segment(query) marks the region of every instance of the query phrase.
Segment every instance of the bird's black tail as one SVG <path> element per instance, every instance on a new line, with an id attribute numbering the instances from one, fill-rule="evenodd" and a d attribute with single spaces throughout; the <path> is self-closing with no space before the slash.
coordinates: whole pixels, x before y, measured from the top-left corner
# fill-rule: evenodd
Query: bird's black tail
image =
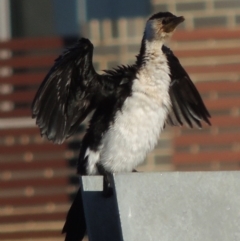
<path id="1" fill-rule="evenodd" d="M 84 211 L 82 197 L 81 190 L 79 189 L 75 198 L 71 206 L 66 218 L 66 221 L 63 228 L 62 233 L 66 233 L 65 241 L 82 241 L 85 235 L 86 231 L 86 225 Z"/>

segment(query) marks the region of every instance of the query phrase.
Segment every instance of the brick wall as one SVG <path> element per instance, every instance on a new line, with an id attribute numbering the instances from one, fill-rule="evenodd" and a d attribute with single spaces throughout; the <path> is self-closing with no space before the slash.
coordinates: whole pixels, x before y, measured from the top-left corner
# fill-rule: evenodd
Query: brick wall
<path id="1" fill-rule="evenodd" d="M 183 27 L 189 30 L 199 28 L 223 27 L 236 28 L 240 22 L 240 17 L 239 19 L 240 11 L 240 1 L 238 0 L 177 0 L 170 0 L 172 1 L 164 0 L 152 0 L 153 12 L 164 11 L 168 11 L 173 12 L 178 15 L 184 15 L 186 21 Z"/>
<path id="2" fill-rule="evenodd" d="M 205 127 L 202 130 L 182 128 L 176 128 L 173 141 L 173 146 L 174 152 L 172 161 L 175 168 L 179 170 L 238 170 L 240 161 L 240 148 L 239 143 L 240 133 L 239 124 L 240 118 L 239 114 L 240 106 L 240 96 L 239 92 L 240 76 L 240 46 L 239 42 L 240 34 L 240 29 L 227 29 L 206 29 L 196 30 L 189 32 L 182 32 L 176 33 L 175 41 L 177 41 L 176 48 L 176 53 L 181 59 L 193 80 L 197 81 L 196 84 L 200 92 L 204 98 L 206 104 L 212 115 L 212 127 Z M 197 41 L 199 46 L 195 50 L 191 45 L 185 51 L 180 47 L 191 37 Z"/>
<path id="3" fill-rule="evenodd" d="M 61 38 L 51 38 L 28 39 L 17 39 L 4 42 L 0 42 L 0 241 L 27 240 L 63 240 L 63 236 L 60 231 L 63 225 L 66 214 L 69 208 L 70 202 L 69 197 L 76 189 L 73 181 L 78 182 L 78 178 L 71 177 L 76 174 L 76 170 L 69 167 L 77 153 L 80 145 L 76 145 L 70 140 L 62 145 L 55 145 L 40 136 L 39 130 L 31 118 L 30 106 L 37 89 L 56 57 L 66 45 L 66 41 Z M 74 135 L 74 143 L 83 136 Z"/>

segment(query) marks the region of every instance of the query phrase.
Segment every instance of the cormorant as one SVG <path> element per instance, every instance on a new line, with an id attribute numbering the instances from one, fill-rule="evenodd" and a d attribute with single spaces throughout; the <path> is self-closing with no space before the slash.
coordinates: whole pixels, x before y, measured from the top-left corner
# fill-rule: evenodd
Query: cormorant
<path id="1" fill-rule="evenodd" d="M 60 143 L 75 133 L 81 123 L 89 114 L 93 112 L 88 128 L 82 142 L 78 164 L 78 174 L 83 175 L 103 174 L 106 178 L 107 173 L 130 172 L 144 160 L 146 156 L 156 145 L 160 134 L 166 124 L 178 126 L 184 125 L 201 127 L 201 120 L 210 125 L 210 115 L 189 76 L 171 50 L 163 44 L 171 36 L 177 25 L 184 21 L 183 16 L 177 17 L 169 12 L 160 12 L 150 17 L 147 21 L 141 45 L 140 52 L 136 59 L 136 63 L 130 66 L 120 66 L 111 70 L 105 70 L 103 75 L 98 74 L 94 69 L 92 61 L 93 51 L 93 45 L 88 39 L 82 38 L 72 47 L 66 50 L 61 56 L 56 59 L 55 63 L 41 84 L 32 104 L 32 115 L 40 129 L 41 134 L 56 143 Z M 81 192 L 79 191 L 75 200 L 69 211 L 63 231 L 66 235 L 66 241 L 75 241 L 82 240 L 86 229 L 82 207 Z"/>

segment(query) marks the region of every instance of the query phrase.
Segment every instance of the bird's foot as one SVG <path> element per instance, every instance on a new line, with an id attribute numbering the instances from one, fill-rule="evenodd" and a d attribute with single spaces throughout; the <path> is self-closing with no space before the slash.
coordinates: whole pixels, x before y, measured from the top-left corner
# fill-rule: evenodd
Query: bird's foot
<path id="1" fill-rule="evenodd" d="M 113 186 L 112 188 L 109 178 L 110 180 L 109 176 L 104 176 L 103 181 L 103 196 L 107 198 L 111 197 L 113 194 Z"/>
<path id="2" fill-rule="evenodd" d="M 103 196 L 107 198 L 111 197 L 113 194 L 113 187 L 111 185 L 112 175 L 113 174 L 109 172 L 105 170 L 105 169 L 101 164 L 97 164 L 97 168 L 100 175 L 103 175 Z"/>

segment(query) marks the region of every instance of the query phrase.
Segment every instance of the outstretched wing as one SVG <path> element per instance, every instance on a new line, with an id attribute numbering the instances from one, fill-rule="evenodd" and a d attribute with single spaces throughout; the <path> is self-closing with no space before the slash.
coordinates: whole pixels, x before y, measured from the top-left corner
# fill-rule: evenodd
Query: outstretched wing
<path id="1" fill-rule="evenodd" d="M 57 143 L 61 143 L 76 131 L 80 124 L 92 110 L 96 108 L 97 104 L 105 94 L 104 92 L 113 87 L 109 84 L 103 83 L 102 76 L 97 74 L 94 69 L 92 64 L 93 46 L 91 42 L 87 39 L 81 38 L 76 44 L 76 45 L 68 49 L 54 61 L 56 62 L 43 81 L 38 90 L 32 104 L 32 117 L 36 118 L 36 122 L 40 129 L 41 135 L 45 135 L 48 139 Z"/>
<path id="2" fill-rule="evenodd" d="M 201 121 L 205 121 L 207 124 L 211 125 L 210 120 L 209 122 L 210 115 L 202 100 L 202 99 L 199 93 L 189 76 L 171 50 L 164 45 L 162 49 L 165 54 L 166 54 L 170 68 L 171 76 L 171 82 L 170 86 L 169 91 L 172 107 L 172 109 L 169 114 L 167 120 L 167 124 L 174 125 L 181 125 L 185 124 L 192 128 L 195 125 L 201 128 L 202 126 Z"/>

